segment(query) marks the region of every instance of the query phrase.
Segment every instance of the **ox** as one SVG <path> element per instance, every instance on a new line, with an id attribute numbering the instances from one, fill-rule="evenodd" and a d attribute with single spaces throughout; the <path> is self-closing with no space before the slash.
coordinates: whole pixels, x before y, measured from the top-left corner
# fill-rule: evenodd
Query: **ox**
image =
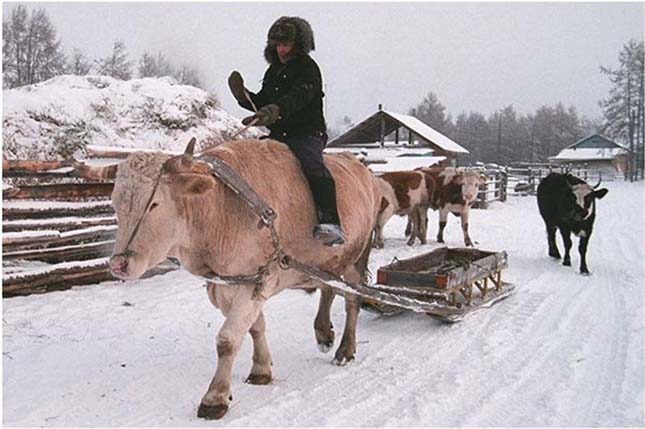
<path id="1" fill-rule="evenodd" d="M 456 216 L 461 217 L 461 222 L 465 246 L 472 246 L 472 241 L 468 232 L 470 208 L 475 201 L 480 187 L 486 183 L 486 176 L 476 171 L 458 169 L 453 167 L 433 167 L 416 169 L 426 175 L 426 182 L 433 183 L 434 189 L 427 206 L 419 206 L 415 215 L 409 218 L 409 227 L 405 229 L 407 235 L 409 228 L 415 229 L 414 222 L 419 222 L 427 225 L 427 212 L 428 206 L 439 211 L 439 228 L 437 236 L 437 242 L 444 243 L 443 232 L 447 223 L 448 213 L 452 213 Z M 421 228 L 424 234 L 424 240 L 427 227 Z"/>
<path id="2" fill-rule="evenodd" d="M 286 288 L 321 289 L 319 308 L 314 323 L 316 339 L 322 351 L 328 351 L 334 343 L 333 327 L 330 321 L 330 307 L 335 294 L 333 290 L 292 269 L 282 269 L 277 262 L 268 265 L 268 259 L 274 250 L 269 229 L 258 229 L 258 218 L 233 191 L 212 176 L 206 165 L 192 159 L 194 138 L 181 158 L 157 153 L 134 153 L 117 166 L 103 167 L 76 166 L 83 176 L 97 178 L 116 177 L 112 200 L 119 221 L 114 251 L 109 262 L 112 273 L 121 279 L 137 279 L 146 271 L 169 257 L 174 257 L 191 273 L 202 276 L 237 276 L 257 273 L 261 267 L 268 267 L 259 286 L 251 284 L 208 283 L 208 298 L 226 317 L 216 339 L 217 363 L 216 372 L 199 406 L 198 417 L 218 420 L 227 412 L 231 398 L 231 373 L 234 360 L 246 333 L 250 332 L 253 342 L 253 362 L 247 382 L 251 384 L 268 384 L 272 379 L 272 362 L 265 335 L 264 302 Z M 297 160 L 285 145 L 271 140 L 247 140 L 226 143 L 208 151 L 208 155 L 219 157 L 239 173 L 278 214 L 275 226 L 285 252 L 303 262 L 357 283 L 365 279 L 370 249 L 370 238 L 381 200 L 380 190 L 370 171 L 349 153 L 325 156 L 325 162 L 336 180 L 338 192 L 338 209 L 347 240 L 343 246 L 326 247 L 312 237 L 312 232 L 317 220 L 312 196 Z M 335 354 L 334 363 L 341 365 L 353 360 L 356 349 L 356 326 L 360 303 L 357 295 L 345 294 L 346 323 L 341 342 Z"/>
<path id="3" fill-rule="evenodd" d="M 580 254 L 580 272 L 584 275 L 590 274 L 586 263 L 586 254 L 589 240 L 592 233 L 596 212 L 596 199 L 601 199 L 608 193 L 607 189 L 596 189 L 600 185 L 600 181 L 593 187 L 577 177 L 567 174 L 551 173 L 540 182 L 537 189 L 537 198 L 539 210 L 546 226 L 548 243 L 548 255 L 557 259 L 561 258 L 555 239 L 556 227 L 560 231 L 565 247 L 565 254 L 562 265 L 571 266 L 570 251 L 572 245 L 571 232 L 580 237 L 578 249 Z"/>
<path id="4" fill-rule="evenodd" d="M 383 235 L 383 227 L 393 215 L 416 217 L 420 211 L 416 209 L 421 206 L 427 208 L 430 197 L 434 191 L 434 180 L 421 172 L 413 171 L 386 172 L 377 178 L 383 195 L 374 233 L 374 246 L 382 248 L 384 244 Z M 407 244 L 412 245 L 417 237 L 424 245 L 426 242 L 426 223 L 414 220 Z"/>

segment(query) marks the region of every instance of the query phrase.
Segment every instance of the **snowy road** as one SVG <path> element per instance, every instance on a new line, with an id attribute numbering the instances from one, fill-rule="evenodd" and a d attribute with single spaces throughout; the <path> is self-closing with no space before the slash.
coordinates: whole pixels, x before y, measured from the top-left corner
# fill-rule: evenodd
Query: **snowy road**
<path id="1" fill-rule="evenodd" d="M 544 228 L 533 197 L 516 197 L 471 216 L 471 235 L 481 249 L 508 251 L 510 263 L 504 277 L 518 286 L 515 296 L 456 325 L 443 324 L 423 315 L 408 313 L 387 317 L 362 312 L 359 318 L 357 360 L 345 368 L 331 365 L 332 354 L 321 355 L 314 340 L 313 321 L 318 296 L 290 290 L 266 303 L 267 333 L 274 363 L 274 382 L 266 387 L 243 384 L 251 365 L 251 342 L 246 339 L 233 371 L 233 403 L 224 419 L 215 423 L 196 419 L 196 409 L 216 367 L 214 339 L 223 317 L 209 304 L 200 281 L 181 271 L 132 283 L 109 283 L 65 291 L 3 300 L 3 426 L 518 426 L 645 426 L 643 397 L 644 383 L 644 241 L 643 184 L 608 183 L 609 194 L 599 202 L 597 221 L 587 257 L 592 277 L 578 275 L 577 238 L 572 253 L 572 269 L 547 259 Z M 407 248 L 403 239 L 404 220 L 396 217 L 385 227 L 386 248 L 372 253 L 371 268 L 435 248 L 437 213 L 430 214 L 430 245 Z M 456 218 L 451 217 L 445 234 L 448 246 L 461 246 L 462 239 Z M 337 299 L 331 313 L 337 335 L 341 332 L 345 315 L 341 299 Z"/>

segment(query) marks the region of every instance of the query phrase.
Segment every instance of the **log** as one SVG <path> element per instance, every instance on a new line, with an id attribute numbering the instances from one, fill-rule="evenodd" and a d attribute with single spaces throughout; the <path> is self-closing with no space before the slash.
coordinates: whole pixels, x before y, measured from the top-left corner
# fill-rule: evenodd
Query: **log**
<path id="1" fill-rule="evenodd" d="M 24 219 L 40 219 L 60 217 L 70 217 L 74 216 L 83 217 L 89 217 L 103 215 L 114 215 L 114 211 L 111 202 L 107 202 L 104 204 L 90 206 L 55 208 L 30 208 L 8 207 L 3 207 L 2 211 L 3 219 L 7 220 Z"/>
<path id="2" fill-rule="evenodd" d="M 63 264 L 62 268 L 55 265 L 50 269 L 40 270 L 33 273 L 20 273 L 3 276 L 3 298 L 28 295 L 35 293 L 42 293 L 53 291 L 69 289 L 74 286 L 95 284 L 100 282 L 117 280 L 111 275 L 106 258 L 95 259 L 96 264 L 75 265 Z M 172 271 L 177 268 L 160 265 L 146 272 L 142 278 L 147 278 Z"/>
<path id="3" fill-rule="evenodd" d="M 87 198 L 110 198 L 114 185 L 113 183 L 94 183 L 69 183 L 53 184 L 37 185 L 14 187 L 7 190 L 3 190 L 3 200 L 12 199 L 47 199 L 71 201 Z"/>
<path id="4" fill-rule="evenodd" d="M 63 218 L 33 222 L 16 221 L 6 222 L 2 224 L 2 229 L 3 233 L 12 232 L 21 232 L 27 230 L 35 231 L 40 230 L 55 230 L 61 232 L 67 232 L 73 230 L 81 229 L 94 226 L 117 225 L 116 217 L 101 217 L 97 218 L 89 218 L 85 219 L 81 218 Z"/>
<path id="5" fill-rule="evenodd" d="M 103 241 L 94 243 L 33 250 L 27 250 L 3 253 L 3 260 L 32 260 L 45 262 L 53 264 L 62 262 L 77 261 L 93 259 L 109 256 L 114 248 L 114 241 Z"/>
<path id="6" fill-rule="evenodd" d="M 3 171 L 3 176 L 6 178 L 29 178 L 42 179 L 69 178 L 81 178 L 80 174 L 75 169 L 72 168 L 68 169 L 62 169 L 55 171 L 46 171 L 16 170 Z"/>
<path id="7" fill-rule="evenodd" d="M 87 157 L 92 158 L 122 159 L 124 159 L 133 153 L 138 152 L 165 153 L 163 154 L 177 155 L 181 154 L 181 152 L 143 148 L 122 148 L 102 146 L 87 145 L 86 148 Z"/>
<path id="8" fill-rule="evenodd" d="M 82 230 L 61 234 L 57 237 L 46 236 L 11 238 L 7 239 L 3 238 L 3 252 L 12 252 L 24 250 L 44 249 L 69 245 L 75 245 L 100 241 L 110 240 L 114 240 L 116 235 L 116 227 L 95 227 Z"/>
<path id="9" fill-rule="evenodd" d="M 7 176 L 7 172 L 18 171 L 28 171 L 35 172 L 51 170 L 67 167 L 69 167 L 69 161 L 51 161 L 29 160 L 3 160 L 3 176 Z"/>
<path id="10" fill-rule="evenodd" d="M 106 257 L 101 259 L 95 260 L 97 264 L 87 264 L 75 266 L 65 264 L 61 267 L 54 266 L 50 269 L 38 270 L 33 273 L 19 273 L 3 276 L 3 297 L 9 297 L 21 295 L 28 295 L 32 293 L 42 293 L 54 290 L 59 290 L 68 289 L 75 285 L 91 284 L 112 279 L 112 275 L 109 271 Z"/>

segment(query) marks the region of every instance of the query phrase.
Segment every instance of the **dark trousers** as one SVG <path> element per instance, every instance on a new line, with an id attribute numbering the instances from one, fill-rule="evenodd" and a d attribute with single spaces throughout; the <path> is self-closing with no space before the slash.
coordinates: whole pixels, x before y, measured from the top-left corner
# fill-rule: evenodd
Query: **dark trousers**
<path id="1" fill-rule="evenodd" d="M 316 207 L 319 223 L 328 223 L 340 225 L 337 207 L 335 182 L 330 172 L 325 165 L 323 159 L 323 150 L 326 144 L 326 135 L 321 133 L 321 136 L 309 136 L 291 137 L 284 139 L 275 139 L 285 143 L 300 162 L 302 170 L 308 181 Z"/>

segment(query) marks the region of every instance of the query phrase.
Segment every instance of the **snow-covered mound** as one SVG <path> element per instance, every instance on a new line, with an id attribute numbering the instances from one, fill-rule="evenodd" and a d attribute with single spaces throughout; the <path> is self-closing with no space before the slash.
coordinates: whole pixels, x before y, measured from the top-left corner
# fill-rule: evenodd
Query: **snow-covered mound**
<path id="1" fill-rule="evenodd" d="M 83 152 L 87 145 L 168 150 L 182 150 L 192 136 L 198 138 L 198 148 L 226 140 L 242 128 L 240 120 L 221 109 L 213 95 L 196 87 L 181 85 L 171 78 L 147 78 L 124 81 L 105 76 L 82 76 L 64 75 L 36 84 L 3 91 L 3 155 L 7 158 L 55 159 L 65 157 L 79 150 Z M 247 137 L 260 135 L 257 130 L 249 130 L 243 134 Z"/>

